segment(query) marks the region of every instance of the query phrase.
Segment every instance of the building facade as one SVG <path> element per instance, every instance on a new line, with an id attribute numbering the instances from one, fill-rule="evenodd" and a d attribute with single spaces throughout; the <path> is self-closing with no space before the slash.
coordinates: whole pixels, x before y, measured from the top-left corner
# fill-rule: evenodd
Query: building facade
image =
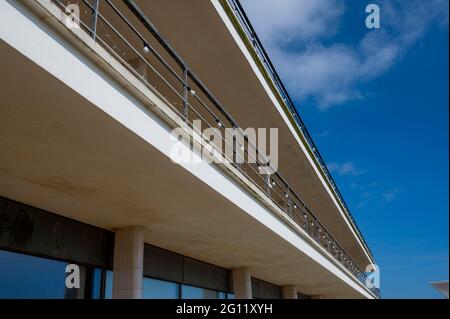
<path id="1" fill-rule="evenodd" d="M 0 298 L 129 298 L 238 299 L 380 298 L 379 291 L 368 284 L 366 269 L 375 263 L 371 253 L 286 90 L 238 0 L 153 1 L 135 0 L 5 0 L 0 3 L 1 67 L 0 147 Z M 276 128 L 276 158 L 267 152 L 269 142 L 257 143 L 241 133 L 248 128 Z M 76 288 L 66 284 L 73 273 L 80 280 Z M 213 139 L 204 129 L 209 128 L 217 134 Z M 78 270 L 71 274 L 67 265 L 75 265 Z M 227 139 L 228 129 L 233 129 L 236 134 Z"/>

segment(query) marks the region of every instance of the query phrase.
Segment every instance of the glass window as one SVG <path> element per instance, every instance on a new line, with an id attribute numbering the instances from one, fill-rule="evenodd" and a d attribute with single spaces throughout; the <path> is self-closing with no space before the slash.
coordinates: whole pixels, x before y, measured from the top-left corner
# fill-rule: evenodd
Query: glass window
<path id="1" fill-rule="evenodd" d="M 44 258 L 9 252 L 0 250 L 0 299 L 11 298 L 21 299 L 40 298 L 51 298 L 55 299 L 72 298 L 83 298 L 84 294 L 84 280 L 86 272 L 85 267 L 80 267 L 80 288 L 66 289 L 65 283 L 67 263 Z"/>
<path id="2" fill-rule="evenodd" d="M 177 299 L 179 292 L 178 293 L 179 288 L 178 284 L 166 281 L 158 280 L 150 278 L 143 278 L 143 299 Z"/>
<path id="3" fill-rule="evenodd" d="M 212 290 L 201 288 L 186 285 L 182 285 L 182 298 L 185 299 L 223 299 L 225 298 L 220 298 L 219 293 L 219 292 Z"/>
<path id="4" fill-rule="evenodd" d="M 113 275 L 113 271 L 107 270 L 106 273 L 105 294 L 105 299 L 112 299 L 112 293 Z"/>
<path id="5" fill-rule="evenodd" d="M 95 268 L 94 270 L 93 268 L 92 279 L 92 296 L 91 294 L 92 299 L 100 299 L 101 295 L 101 286 L 102 276 L 103 270 L 99 268 Z"/>

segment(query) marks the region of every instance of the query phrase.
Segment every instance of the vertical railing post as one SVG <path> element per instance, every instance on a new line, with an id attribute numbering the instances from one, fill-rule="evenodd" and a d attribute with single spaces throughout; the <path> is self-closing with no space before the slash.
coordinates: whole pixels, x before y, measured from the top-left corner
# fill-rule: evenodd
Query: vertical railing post
<path id="1" fill-rule="evenodd" d="M 265 184 L 266 192 L 270 199 L 271 197 L 271 179 L 270 174 L 266 174 L 265 177 Z"/>
<path id="2" fill-rule="evenodd" d="M 183 112 L 186 124 L 189 120 L 189 103 L 188 98 L 189 94 L 188 77 L 188 71 L 186 66 L 184 66 L 183 75 L 183 104 L 184 108 Z"/>
<path id="3" fill-rule="evenodd" d="M 245 138 L 243 144 L 244 145 L 239 145 L 237 137 L 235 133 L 233 136 L 233 140 L 232 144 L 233 148 L 233 157 L 234 163 L 236 168 L 241 169 L 242 165 L 245 161 Z M 239 126 L 235 125 L 233 126 L 234 132 L 240 132 L 238 127 Z M 240 156 L 242 153 L 242 159 L 241 156 Z"/>
<path id="4" fill-rule="evenodd" d="M 314 227 L 315 237 L 314 235 L 315 240 L 319 242 L 320 245 L 320 236 L 319 227 L 320 227 L 318 222 L 315 216 L 314 218 L 314 225 L 313 229 Z"/>
<path id="5" fill-rule="evenodd" d="M 322 229 L 321 225 L 318 220 L 316 220 L 317 226 L 317 241 L 320 246 L 322 242 L 322 232 L 321 227 Z"/>
<path id="6" fill-rule="evenodd" d="M 290 194 L 290 189 L 291 188 L 287 187 L 286 193 L 288 209 L 288 214 L 292 219 L 292 202 Z"/>
<path id="7" fill-rule="evenodd" d="M 232 158 L 234 166 L 237 167 L 239 166 L 238 161 L 237 144 L 237 139 L 235 135 L 233 135 L 233 139 L 232 143 L 233 153 Z"/>
<path id="8" fill-rule="evenodd" d="M 309 232 L 309 228 L 310 230 L 309 225 L 308 216 L 306 212 L 305 211 L 301 211 L 303 212 L 303 217 L 305 225 L 305 230 L 308 234 Z"/>
<path id="9" fill-rule="evenodd" d="M 96 39 L 97 29 L 98 16 L 99 4 L 99 0 L 94 0 L 93 7 L 92 19 L 91 23 L 91 27 L 92 37 L 94 40 Z"/>

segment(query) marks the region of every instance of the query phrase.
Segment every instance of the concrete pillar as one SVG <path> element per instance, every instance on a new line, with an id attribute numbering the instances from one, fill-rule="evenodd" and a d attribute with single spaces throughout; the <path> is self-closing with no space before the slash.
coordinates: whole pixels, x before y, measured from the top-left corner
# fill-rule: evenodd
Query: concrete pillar
<path id="1" fill-rule="evenodd" d="M 144 227 L 133 226 L 116 230 L 115 235 L 114 255 L 113 274 L 113 284 L 112 299 L 142 299 L 142 294 L 144 239 Z"/>
<path id="2" fill-rule="evenodd" d="M 285 299 L 298 299 L 297 290 L 295 285 L 287 285 L 282 287 L 282 298 Z"/>
<path id="3" fill-rule="evenodd" d="M 232 270 L 233 284 L 233 290 L 235 299 L 252 299 L 252 293 L 251 276 L 248 268 L 235 268 Z"/>

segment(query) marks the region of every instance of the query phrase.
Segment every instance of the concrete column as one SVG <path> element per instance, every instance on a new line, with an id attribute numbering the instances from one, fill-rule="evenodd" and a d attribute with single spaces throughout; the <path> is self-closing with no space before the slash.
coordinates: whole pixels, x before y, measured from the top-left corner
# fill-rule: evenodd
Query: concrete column
<path id="1" fill-rule="evenodd" d="M 236 299 L 252 299 L 252 295 L 251 276 L 248 268 L 235 268 L 232 270 L 233 284 L 233 289 L 234 295 Z"/>
<path id="2" fill-rule="evenodd" d="M 287 285 L 282 287 L 282 295 L 283 299 L 298 299 L 297 290 L 295 285 Z"/>
<path id="3" fill-rule="evenodd" d="M 116 230 L 115 235 L 114 255 L 113 274 L 113 284 L 112 299 L 142 299 L 142 294 L 144 239 L 144 227 L 133 226 Z"/>

